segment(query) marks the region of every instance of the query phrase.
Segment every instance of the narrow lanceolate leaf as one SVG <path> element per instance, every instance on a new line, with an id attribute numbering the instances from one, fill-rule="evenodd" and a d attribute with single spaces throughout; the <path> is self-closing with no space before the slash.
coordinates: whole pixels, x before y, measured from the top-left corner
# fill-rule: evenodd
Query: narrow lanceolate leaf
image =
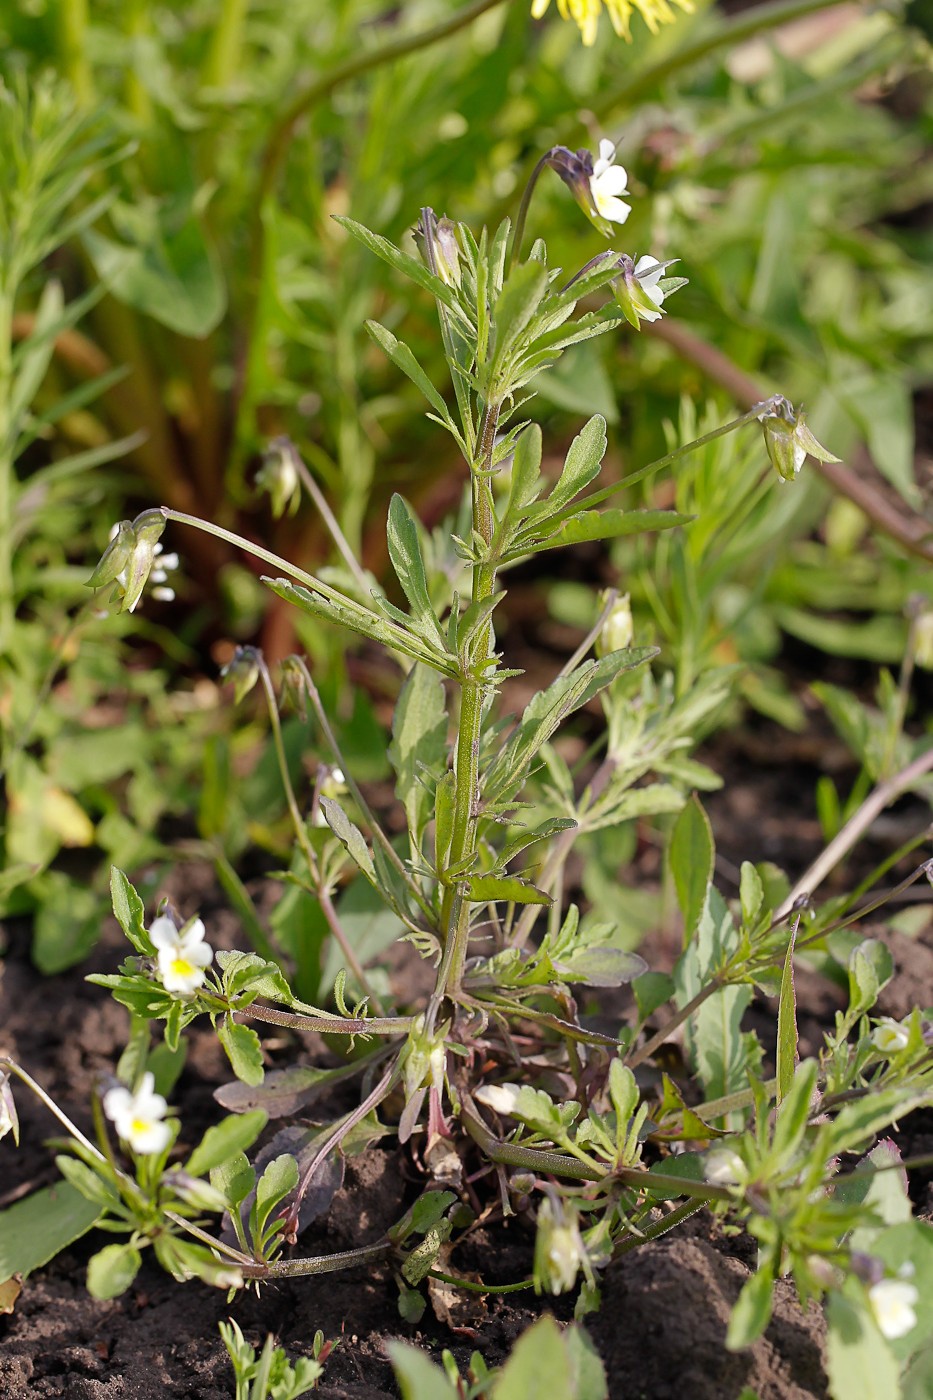
<path id="1" fill-rule="evenodd" d="M 489 902 L 507 902 L 523 904 L 549 905 L 552 901 L 550 896 L 530 883 L 515 876 L 475 875 L 465 882 L 466 896 L 472 902 L 482 903 Z"/>
<path id="2" fill-rule="evenodd" d="M 124 933 L 138 953 L 144 956 L 152 956 L 155 950 L 145 928 L 145 908 L 142 900 L 125 874 L 115 866 L 111 868 L 110 888 L 114 914 Z"/>
<path id="3" fill-rule="evenodd" d="M 726 1345 L 729 1350 L 736 1351 L 751 1345 L 765 1330 L 771 1318 L 773 1303 L 774 1275 L 773 1266 L 765 1260 L 742 1288 L 732 1313 L 726 1339 Z"/>
<path id="4" fill-rule="evenodd" d="M 694 517 L 673 511 L 657 510 L 643 510 L 625 511 L 618 507 L 602 511 L 582 510 L 569 518 L 556 522 L 549 518 L 533 522 L 519 536 L 504 558 L 505 563 L 520 557 L 574 544 L 633 535 L 672 528 L 690 523 Z"/>
<path id="5" fill-rule="evenodd" d="M 391 562 L 414 615 L 420 619 L 428 619 L 439 629 L 430 598 L 417 525 L 408 505 L 397 492 L 391 499 L 387 523 L 387 544 Z"/>
<path id="6" fill-rule="evenodd" d="M 483 799 L 488 805 L 515 796 L 523 784 L 532 763 L 544 744 L 548 742 L 565 718 L 584 705 L 623 672 L 641 664 L 655 654 L 652 648 L 613 652 L 597 661 L 589 660 L 568 675 L 559 677 L 545 690 L 536 694 L 524 711 L 519 725 L 490 764 L 481 781 Z"/>
<path id="7" fill-rule="evenodd" d="M 326 592 L 295 584 L 283 578 L 274 579 L 267 576 L 261 580 L 277 595 L 294 604 L 310 615 L 345 627 L 412 659 L 423 662 L 439 672 L 452 678 L 458 674 L 455 660 L 430 644 L 420 635 L 402 624 L 388 620 L 348 598 L 329 596 Z"/>
<path id="8" fill-rule="evenodd" d="M 422 665 L 415 665 L 411 670 L 399 697 L 393 719 L 392 739 L 388 755 L 397 776 L 396 794 L 404 804 L 414 847 L 419 850 L 424 829 L 433 812 L 433 790 L 446 769 L 447 745 L 447 717 L 443 685 L 435 672 Z"/>
<path id="9" fill-rule="evenodd" d="M 794 975 L 794 951 L 799 921 L 799 917 L 794 921 L 787 949 L 782 978 L 778 1014 L 776 1061 L 777 1103 L 781 1104 L 793 1084 L 795 1068 L 799 1058 Z"/>
<path id="10" fill-rule="evenodd" d="M 333 219 L 379 257 L 414 282 L 430 292 L 452 311 L 459 312 L 458 304 L 452 290 L 422 263 L 406 254 L 385 239 L 349 217 L 335 215 Z"/>
<path id="11" fill-rule="evenodd" d="M 373 885 L 378 887 L 374 862 L 368 846 L 362 834 L 335 800 L 325 797 L 320 797 L 320 806 L 328 825 L 344 846 L 362 872 Z"/>
<path id="12" fill-rule="evenodd" d="M 697 929 L 712 880 L 714 853 L 713 837 L 708 817 L 697 798 L 693 796 L 684 807 L 674 826 L 669 851 L 669 862 L 684 923 L 684 945 L 688 944 Z"/>
<path id="13" fill-rule="evenodd" d="M 545 503 L 549 514 L 556 514 L 562 509 L 599 474 L 603 458 L 607 449 L 606 420 L 600 415 L 594 415 L 574 439 L 568 451 L 559 480 Z"/>
<path id="14" fill-rule="evenodd" d="M 509 353 L 534 315 L 547 289 L 548 278 L 546 270 L 542 264 L 533 261 L 514 267 L 496 302 L 494 313 L 495 348 L 493 354 L 493 375 L 501 370 Z"/>
<path id="15" fill-rule="evenodd" d="M 441 422 L 462 445 L 462 439 L 443 398 L 406 344 L 400 341 L 388 330 L 377 322 L 370 320 L 365 323 L 367 331 L 388 357 L 416 386 L 431 405 Z"/>

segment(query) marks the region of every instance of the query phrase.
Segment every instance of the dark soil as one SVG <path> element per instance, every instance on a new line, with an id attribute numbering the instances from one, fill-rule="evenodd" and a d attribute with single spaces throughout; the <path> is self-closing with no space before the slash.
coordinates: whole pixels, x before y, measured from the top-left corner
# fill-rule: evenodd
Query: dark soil
<path id="1" fill-rule="evenodd" d="M 475 1349 L 491 1364 L 502 1362 L 518 1334 L 547 1306 L 564 1322 L 572 1316 L 572 1299 L 537 1301 L 531 1292 L 469 1300 L 443 1323 L 428 1309 L 417 1327 L 399 1320 L 396 1287 L 388 1266 L 276 1284 L 226 1303 L 224 1294 L 197 1283 L 178 1285 L 148 1261 L 127 1296 L 111 1302 L 93 1301 L 83 1287 L 87 1259 L 105 1241 L 92 1235 L 28 1279 L 12 1316 L 0 1318 L 0 1400 L 42 1397 L 87 1400 L 219 1400 L 233 1393 L 233 1372 L 219 1337 L 217 1321 L 233 1315 L 256 1347 L 270 1331 L 292 1356 L 309 1355 L 316 1330 L 339 1344 L 328 1359 L 319 1393 L 331 1400 L 373 1400 L 398 1394 L 383 1346 L 389 1338 L 402 1337 L 438 1355 L 449 1347 L 463 1369 Z M 606 1364 L 611 1396 L 627 1400 L 736 1400 L 747 1386 L 763 1400 L 798 1400 L 826 1396 L 823 1313 L 816 1307 L 802 1312 L 790 1283 L 779 1285 L 774 1319 L 763 1339 L 747 1353 L 729 1354 L 723 1346 L 730 1309 L 755 1263 L 753 1241 L 729 1234 L 712 1218 L 700 1213 L 673 1235 L 624 1256 L 603 1278 L 603 1306 L 585 1322 Z M 89 1127 L 88 1100 L 99 1075 L 112 1072 L 126 1039 L 124 1011 L 77 973 L 41 980 L 29 964 L 29 930 L 25 924 L 6 929 L 7 956 L 0 964 L 0 1047 L 18 1058 L 84 1129 Z M 790 736 L 776 729 L 758 736 L 759 751 L 751 764 L 742 759 L 750 738 L 718 737 L 713 760 L 731 775 L 725 793 L 709 800 L 722 862 L 723 889 L 741 857 L 776 859 L 795 878 L 820 847 L 812 816 L 802 805 L 826 748 L 789 756 Z M 419 1170 L 407 1151 L 379 1148 L 352 1162 L 326 1221 L 305 1233 L 298 1248 L 303 1255 L 338 1251 L 378 1238 L 419 1190 Z M 44 1140 L 55 1130 L 46 1112 L 26 1092 L 18 1091 L 23 1136 L 19 1152 L 4 1141 L 0 1205 L 56 1180 L 57 1174 Z M 173 1097 L 183 1112 L 184 1144 L 190 1147 L 219 1112 L 211 1094 L 231 1077 L 215 1039 L 194 1027 L 187 1067 Z M 472 1235 L 455 1257 L 457 1266 L 502 1283 L 530 1276 L 533 1239 L 532 1226 L 521 1217 Z M 888 933 L 898 970 L 879 1009 L 899 1017 L 912 1005 L 933 1006 L 933 937 L 928 929 L 916 939 Z M 203 911 L 215 946 L 242 944 L 235 918 L 225 908 L 208 869 L 189 865 L 177 869 L 166 889 L 183 915 Z M 803 1048 L 812 1051 L 842 998 L 832 984 L 803 968 L 797 981 Z M 327 1056 L 326 1047 L 275 1032 L 265 1042 L 271 1064 Z M 127 950 L 113 924 L 83 971 L 112 970 Z M 907 1127 L 908 1151 L 930 1151 L 933 1115 L 918 1115 Z M 773 1038 L 774 1009 L 755 1007 L 755 1027 Z M 646 954 L 659 967 L 670 966 L 671 952 L 660 939 Z M 929 1177 L 913 1183 L 918 1207 L 929 1210 Z M 884 849 L 898 845 L 899 831 L 885 832 Z"/>

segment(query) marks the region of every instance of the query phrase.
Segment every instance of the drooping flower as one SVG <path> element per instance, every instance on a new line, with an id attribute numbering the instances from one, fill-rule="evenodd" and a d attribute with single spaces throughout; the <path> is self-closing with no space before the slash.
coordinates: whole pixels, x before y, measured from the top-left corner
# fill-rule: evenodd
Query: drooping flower
<path id="1" fill-rule="evenodd" d="M 667 270 L 677 259 L 661 262 L 651 255 L 643 255 L 635 262 L 624 254 L 619 261 L 621 274 L 612 284 L 613 294 L 627 320 L 636 329 L 640 329 L 640 321 L 653 322 L 659 320 L 663 314 L 661 309 L 666 296 L 685 284 L 686 279 L 664 277 Z"/>
<path id="2" fill-rule="evenodd" d="M 280 518 L 286 511 L 293 515 L 300 503 L 301 485 L 296 460 L 297 452 L 289 437 L 283 435 L 272 440 L 264 454 L 262 464 L 256 475 L 255 485 L 270 494 L 273 517 Z"/>
<path id="3" fill-rule="evenodd" d="M 230 660 L 222 668 L 220 674 L 222 679 L 231 681 L 233 685 L 235 703 L 239 704 L 253 688 L 261 675 L 260 654 L 255 647 L 247 646 L 238 646 Z"/>
<path id="4" fill-rule="evenodd" d="M 572 1202 L 548 1194 L 541 1202 L 537 1215 L 537 1228 L 533 1269 L 535 1290 L 539 1294 L 543 1291 L 555 1295 L 570 1291 L 574 1286 L 581 1268 L 589 1282 L 592 1278 L 592 1269 L 579 1226 L 577 1212 Z"/>
<path id="5" fill-rule="evenodd" d="M 555 146 L 543 157 L 543 162 L 556 172 L 571 191 L 576 201 L 587 217 L 604 236 L 610 236 L 613 223 L 625 223 L 632 207 L 618 197 L 627 191 L 627 175 L 624 168 L 613 163 L 615 147 L 611 141 L 603 138 L 600 142 L 600 153 L 595 161 L 590 151 L 582 148 L 574 152 L 563 146 Z"/>
<path id="6" fill-rule="evenodd" d="M 167 1147 L 171 1139 L 171 1126 L 164 1121 L 167 1111 L 167 1103 L 163 1096 L 154 1092 L 154 1074 L 146 1071 L 137 1090 L 133 1092 L 122 1086 L 114 1087 L 105 1093 L 102 1101 L 105 1114 L 114 1123 L 119 1137 L 137 1153 L 144 1155 L 159 1153 Z"/>
<path id="7" fill-rule="evenodd" d="M 837 462 L 841 460 L 822 447 L 808 427 L 803 410 L 797 411 L 783 395 L 775 395 L 761 405 L 758 417 L 762 424 L 766 448 L 771 462 L 783 481 L 793 480 L 802 468 L 808 454 L 821 462 Z"/>
<path id="8" fill-rule="evenodd" d="M 652 34 L 657 33 L 660 25 L 675 22 L 676 16 L 666 0 L 557 0 L 557 8 L 561 18 L 575 22 L 579 28 L 584 45 L 591 46 L 595 43 L 600 15 L 605 6 L 615 31 L 628 42 L 632 41 L 630 26 L 631 16 L 637 9 Z M 533 19 L 541 18 L 549 8 L 550 0 L 533 0 L 531 11 Z M 692 0 L 674 0 L 681 10 L 691 14 L 694 8 Z"/>
<path id="9" fill-rule="evenodd" d="M 149 936 L 157 952 L 158 976 L 166 991 L 185 996 L 191 996 L 205 981 L 205 970 L 213 958 L 213 951 L 205 942 L 205 928 L 201 918 L 195 918 L 179 930 L 172 919 L 164 915 L 155 919 L 149 930 Z"/>
<path id="10" fill-rule="evenodd" d="M 917 1321 L 915 1306 L 919 1298 L 918 1290 L 915 1285 L 902 1278 L 886 1278 L 868 1288 L 870 1305 L 879 1329 L 888 1341 L 900 1338 L 913 1329 Z"/>
<path id="11" fill-rule="evenodd" d="M 631 206 L 617 196 L 627 193 L 627 173 L 624 167 L 614 164 L 615 144 L 607 139 L 602 139 L 599 144 L 599 156 L 594 165 L 590 185 L 593 202 L 600 216 L 614 223 L 624 224 L 631 211 Z"/>
<path id="12" fill-rule="evenodd" d="M 175 596 L 174 590 L 167 585 L 169 572 L 178 569 L 179 561 L 177 554 L 165 554 L 159 540 L 166 522 L 161 510 L 153 509 L 141 513 L 133 522 L 123 521 L 113 527 L 108 546 L 87 585 L 96 589 L 112 582 L 116 585 L 115 596 L 119 601 L 119 611 L 134 611 L 148 580 L 155 585 L 152 590 L 153 597 L 161 601 L 172 601 Z"/>
<path id="13" fill-rule="evenodd" d="M 880 1017 L 871 1035 L 872 1043 L 880 1053 L 889 1056 L 896 1054 L 906 1048 L 910 1038 L 910 1027 L 902 1022 L 890 1017 Z"/>

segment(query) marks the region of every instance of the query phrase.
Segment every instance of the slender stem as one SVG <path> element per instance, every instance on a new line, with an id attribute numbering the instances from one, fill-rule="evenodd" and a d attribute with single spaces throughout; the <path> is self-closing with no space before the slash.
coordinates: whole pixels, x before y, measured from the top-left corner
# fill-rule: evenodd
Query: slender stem
<path id="1" fill-rule="evenodd" d="M 0 657 L 8 656 L 12 648 L 12 634 L 15 610 L 15 598 L 12 563 L 12 547 L 13 531 L 15 427 L 12 414 L 13 373 L 12 368 L 12 326 L 14 290 L 3 285 L 0 289 Z"/>
<path id="2" fill-rule="evenodd" d="M 721 989 L 724 984 L 720 978 L 714 976 L 692 999 L 681 1008 L 643 1045 L 631 1054 L 625 1057 L 625 1063 L 629 1069 L 633 1069 L 653 1055 L 675 1030 L 687 1020 L 715 993 Z"/>
<path id="3" fill-rule="evenodd" d="M 0 1057 L 0 1069 L 4 1069 L 14 1074 L 27 1085 L 48 1110 L 57 1118 L 71 1135 L 90 1153 L 102 1162 L 106 1162 L 106 1158 L 97 1146 L 89 1140 L 47 1093 L 26 1071 L 13 1060 L 7 1057 Z"/>
<path id="4" fill-rule="evenodd" d="M 831 842 L 797 882 L 786 898 L 775 912 L 775 921 L 785 918 L 801 895 L 812 893 L 865 833 L 882 811 L 906 791 L 921 777 L 933 769 L 933 746 L 915 759 L 901 771 L 876 787 Z"/>
<path id="5" fill-rule="evenodd" d="M 314 1015 L 283 1011 L 277 1008 L 252 1003 L 248 1006 L 236 1010 L 237 1017 L 289 1027 L 301 1031 L 365 1036 L 376 1035 L 391 1037 L 408 1035 L 415 1018 L 410 1017 L 366 1017 L 348 1018 L 326 1014 Z"/>
<path id="6" fill-rule="evenodd" d="M 693 1198 L 683 1203 L 666 1214 L 659 1220 L 640 1229 L 638 1237 L 630 1237 L 615 1247 L 612 1254 L 614 1259 L 639 1247 L 643 1244 L 664 1234 L 704 1207 L 708 1202 L 702 1198 Z"/>
<path id="7" fill-rule="evenodd" d="M 205 86 L 223 89 L 231 83 L 238 70 L 246 17 L 249 7 L 249 0 L 223 0 L 219 19 L 202 72 L 202 81 Z"/>
<path id="8" fill-rule="evenodd" d="M 504 1285 L 489 1285 L 446 1273 L 432 1268 L 427 1277 L 454 1285 L 459 1289 L 475 1293 L 492 1295 L 505 1294 L 527 1290 L 534 1287 L 534 1280 L 530 1279 Z"/>
<path id="9" fill-rule="evenodd" d="M 604 1171 L 599 1172 L 572 1157 L 544 1149 L 533 1149 L 501 1141 L 489 1130 L 478 1113 L 469 1094 L 463 1093 L 461 1105 L 461 1120 L 468 1133 L 492 1161 L 528 1168 L 536 1172 L 592 1181 L 614 1181 L 638 1190 L 655 1188 L 676 1190 L 680 1194 L 701 1200 L 733 1200 L 732 1193 L 727 1188 L 642 1169 L 606 1166 Z"/>
<path id="10" fill-rule="evenodd" d="M 289 1214 L 294 1220 L 296 1234 L 301 1203 L 314 1176 L 328 1156 L 334 1151 L 353 1128 L 384 1100 L 399 1077 L 399 1068 L 397 1058 L 371 1091 L 355 1109 L 331 1127 L 318 1150 L 306 1169 L 299 1183 Z"/>
<path id="11" fill-rule="evenodd" d="M 479 809 L 479 760 L 484 696 L 493 625 L 490 620 L 478 631 L 462 681 L 455 763 L 454 815 L 447 868 L 464 868 L 474 850 Z M 442 1002 L 447 993 L 459 994 L 469 941 L 469 902 L 458 879 L 447 885 L 442 902 L 441 926 L 444 931 L 444 947 L 434 989 L 426 1013 L 426 1031 L 431 1034 Z M 473 510 L 473 529 L 488 547 L 494 537 L 495 520 L 487 472 L 491 467 L 500 408 L 498 401 L 485 406 L 477 460 L 471 463 Z M 473 566 L 473 602 L 481 602 L 492 595 L 495 585 L 495 567 L 483 560 Z"/>
<path id="12" fill-rule="evenodd" d="M 541 156 L 534 168 L 525 187 L 516 217 L 508 255 L 508 268 L 511 269 L 520 258 L 521 251 L 528 211 L 537 182 L 541 174 L 546 167 L 551 155 L 550 150 Z"/>
<path id="13" fill-rule="evenodd" d="M 384 1239 L 368 1246 L 335 1254 L 302 1259 L 282 1260 L 267 1264 L 243 1267 L 244 1277 L 264 1279 L 320 1275 L 380 1261 L 392 1253 L 394 1246 L 390 1240 Z"/>
<path id="14" fill-rule="evenodd" d="M 306 825 L 299 808 L 290 777 L 276 698 L 268 668 L 260 652 L 255 652 L 268 710 L 277 760 L 295 835 L 301 848 L 325 918 L 353 974 L 379 1016 L 383 1014 L 384 1008 L 370 985 L 360 962 L 342 927 L 330 898 L 317 860 L 309 839 Z"/>
<path id="15" fill-rule="evenodd" d="M 312 500 L 333 539 L 335 545 L 357 584 L 364 598 L 370 595 L 373 583 L 367 577 L 349 544 L 340 526 L 320 488 L 295 447 L 290 443 L 292 460 L 301 481 Z"/>

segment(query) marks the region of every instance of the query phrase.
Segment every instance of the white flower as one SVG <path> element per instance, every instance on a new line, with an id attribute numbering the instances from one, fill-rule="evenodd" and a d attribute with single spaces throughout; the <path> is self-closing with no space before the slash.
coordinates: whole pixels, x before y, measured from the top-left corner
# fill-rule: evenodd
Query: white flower
<path id="1" fill-rule="evenodd" d="M 183 995 L 190 995 L 205 982 L 205 968 L 212 962 L 213 951 L 205 942 L 205 928 L 201 919 L 195 919 L 182 930 L 178 929 L 171 918 L 162 916 L 155 919 L 149 931 L 150 938 L 157 951 L 159 977 L 166 991 Z"/>
<path id="2" fill-rule="evenodd" d="M 5 1072 L 0 1076 L 0 1140 L 9 1133 L 13 1134 L 14 1143 L 19 1144 L 19 1133 L 18 1118 L 11 1087 L 9 1074 Z"/>
<path id="3" fill-rule="evenodd" d="M 144 583 L 152 583 L 151 594 L 157 601 L 172 602 L 176 596 L 174 591 L 168 584 L 168 574 L 179 569 L 179 557 L 177 553 L 165 553 L 161 543 L 153 542 L 144 530 L 138 534 L 127 564 L 116 574 L 115 581 L 123 591 L 124 597 L 131 596 L 125 610 L 134 611 L 142 594 Z M 110 535 L 111 542 L 116 539 L 120 531 L 120 524 L 113 526 Z M 131 581 L 141 577 L 141 581 L 131 594 Z"/>
<path id="4" fill-rule="evenodd" d="M 171 1139 L 171 1128 L 164 1120 L 168 1108 L 164 1097 L 154 1092 L 154 1075 L 147 1071 L 135 1093 L 122 1086 L 110 1089 L 103 1096 L 103 1111 L 114 1124 L 120 1138 L 139 1154 L 149 1155 L 164 1151 Z"/>
<path id="5" fill-rule="evenodd" d="M 665 298 L 665 292 L 658 284 L 665 271 L 666 264 L 649 255 L 642 255 L 635 264 L 634 273 L 644 294 L 659 309 L 653 313 L 649 310 L 642 310 L 641 319 L 651 321 L 659 320 L 662 314 L 660 310 Z"/>
<path id="6" fill-rule="evenodd" d="M 593 173 L 590 179 L 590 191 L 596 211 L 604 219 L 621 224 L 626 221 L 631 211 L 631 206 L 617 196 L 627 193 L 627 174 L 624 167 L 612 164 L 616 146 L 610 140 L 602 139 L 599 146 L 599 157 L 594 164 Z"/>
<path id="7" fill-rule="evenodd" d="M 482 1085 L 476 1090 L 474 1097 L 477 1101 L 489 1107 L 499 1114 L 512 1115 L 519 1095 L 521 1086 L 514 1083 Z"/>
<path id="8" fill-rule="evenodd" d="M 597 656 L 603 656 L 617 650 L 623 650 L 631 647 L 634 634 L 634 627 L 629 594 L 624 594 L 615 600 L 604 622 L 596 644 Z M 600 599 L 605 603 L 605 593 Z"/>
<path id="9" fill-rule="evenodd" d="M 718 1185 L 741 1185 L 747 1180 L 748 1174 L 744 1161 L 738 1153 L 728 1147 L 717 1147 L 707 1153 L 704 1165 L 704 1174 L 707 1182 Z"/>
<path id="10" fill-rule="evenodd" d="M 906 1048 L 910 1038 L 910 1030 L 909 1026 L 890 1017 L 881 1017 L 877 1023 L 872 1033 L 871 1038 L 873 1044 L 880 1053 L 889 1056 L 893 1055 Z"/>
<path id="11" fill-rule="evenodd" d="M 914 1307 L 919 1297 L 916 1285 L 901 1279 L 884 1279 L 868 1288 L 869 1300 L 877 1325 L 885 1338 L 892 1340 L 902 1337 L 916 1325 L 917 1320 Z"/>

